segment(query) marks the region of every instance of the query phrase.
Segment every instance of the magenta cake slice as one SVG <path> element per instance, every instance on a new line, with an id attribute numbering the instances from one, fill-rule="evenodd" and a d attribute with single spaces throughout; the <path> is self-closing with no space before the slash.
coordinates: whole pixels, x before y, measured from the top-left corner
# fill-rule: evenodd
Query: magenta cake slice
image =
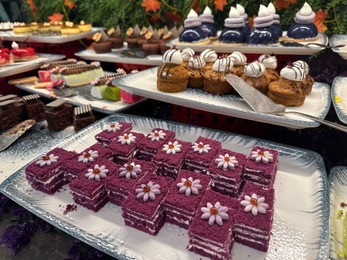
<path id="1" fill-rule="evenodd" d="M 241 179 L 243 168 L 246 162 L 246 156 L 242 154 L 226 149 L 220 149 L 214 158 L 211 162 L 207 172 L 212 178 L 214 183 L 213 189 L 219 192 L 233 197 L 237 197 L 240 187 L 241 183 Z"/>
<path id="2" fill-rule="evenodd" d="M 277 171 L 278 163 L 278 151 L 258 146 L 252 148 L 250 155 L 247 158 L 246 164 L 244 168 L 244 173 L 242 178 L 244 181 L 248 181 L 265 187 L 272 187 L 274 182 Z"/>
<path id="3" fill-rule="evenodd" d="M 184 163 L 183 168 L 188 169 L 194 171 L 202 172 L 206 172 L 207 168 L 208 168 L 210 163 L 213 159 L 216 154 L 221 147 L 221 143 L 218 141 L 207 138 L 201 136 L 200 135 L 188 152 L 187 152 Z"/>
<path id="4" fill-rule="evenodd" d="M 268 249 L 273 220 L 274 208 L 274 188 L 265 188 L 255 184 L 250 183 L 246 183 L 243 188 L 240 200 L 240 206 L 235 216 L 235 226 L 234 231 L 235 237 L 235 241 L 253 248 L 266 252 Z"/>
<path id="5" fill-rule="evenodd" d="M 106 186 L 109 194 L 109 198 L 110 202 L 119 205 L 127 198 L 131 189 L 139 179 L 147 173 L 147 172 L 154 173 L 156 172 L 156 165 L 153 163 L 148 161 L 140 160 L 132 158 L 128 162 L 124 164 L 119 167 L 114 175 L 109 178 L 106 182 Z"/>
<path id="6" fill-rule="evenodd" d="M 189 239 L 188 249 L 203 256 L 209 257 L 212 259 L 231 259 L 231 249 L 233 241 L 234 214 L 239 206 L 239 202 L 237 199 L 221 194 L 210 189 L 208 189 L 205 193 L 197 209 L 194 217 L 188 231 Z"/>
<path id="7" fill-rule="evenodd" d="M 65 178 L 67 178 L 69 182 L 70 181 L 76 177 L 78 173 L 82 172 L 84 170 L 88 167 L 96 160 L 99 158 L 103 158 L 108 160 L 112 160 L 113 159 L 113 155 L 111 151 L 99 143 L 96 143 L 75 156 L 75 157 L 68 161 L 62 165 L 62 170 L 63 170 L 65 174 Z"/>
<path id="8" fill-rule="evenodd" d="M 130 226 L 147 233 L 151 235 L 156 235 L 164 224 L 165 220 L 165 215 L 162 202 L 169 188 L 173 181 L 171 178 L 157 175 L 152 173 L 148 173 L 140 179 L 138 181 L 130 190 L 129 196 L 127 198 L 121 205 L 123 217 L 126 225 Z"/>
<path id="9" fill-rule="evenodd" d="M 171 177 L 175 179 L 177 178 L 178 171 L 180 170 L 184 162 L 185 155 L 191 147 L 192 145 L 191 143 L 176 139 L 172 139 L 166 142 L 153 158 L 153 162 L 157 163 L 158 168 L 157 175 L 167 176 Z"/>
<path id="10" fill-rule="evenodd" d="M 129 159 L 135 155 L 136 151 L 137 145 L 141 140 L 145 136 L 141 133 L 133 132 L 126 132 L 119 135 L 110 143 L 108 148 L 112 151 L 114 157 L 114 161 L 120 164 L 122 164 L 126 163 Z"/>
<path id="11" fill-rule="evenodd" d="M 70 188 L 73 199 L 76 203 L 96 212 L 102 208 L 108 201 L 108 195 L 106 187 L 106 181 L 116 172 L 119 167 L 119 165 L 109 160 L 100 158 L 91 163 L 87 169 L 78 174 L 76 178 L 69 183 L 69 188 Z"/>
<path id="12" fill-rule="evenodd" d="M 65 179 L 64 172 L 60 167 L 76 155 L 76 153 L 65 150 L 61 148 L 55 148 L 39 158 L 34 162 L 28 165 L 25 170 L 26 177 L 34 189 L 36 189 L 49 194 L 53 194 L 60 188 L 67 183 L 67 179 Z"/>
<path id="13" fill-rule="evenodd" d="M 159 128 L 154 128 L 149 134 L 138 143 L 136 157 L 139 159 L 150 161 L 160 148 L 169 140 L 175 138 L 175 132 L 172 131 Z"/>
<path id="14" fill-rule="evenodd" d="M 166 221 L 184 228 L 188 229 L 193 218 L 196 210 L 206 190 L 211 184 L 211 178 L 207 175 L 186 170 L 181 170 L 178 175 L 177 179 L 173 183 L 170 188 L 163 202 L 163 206 L 166 214 Z"/>
<path id="15" fill-rule="evenodd" d="M 132 127 L 132 123 L 122 122 L 110 122 L 112 123 L 108 124 L 104 130 L 96 135 L 95 134 L 95 139 L 100 143 L 104 145 L 104 146 L 108 146 L 111 142 L 114 139 L 118 138 L 118 136 L 124 132 L 129 131 L 131 131 Z"/>

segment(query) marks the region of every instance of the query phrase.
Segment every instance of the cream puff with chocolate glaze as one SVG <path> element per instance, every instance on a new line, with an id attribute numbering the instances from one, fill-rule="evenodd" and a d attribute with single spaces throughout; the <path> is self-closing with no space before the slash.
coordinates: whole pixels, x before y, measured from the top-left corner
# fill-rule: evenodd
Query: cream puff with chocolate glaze
<path id="1" fill-rule="evenodd" d="M 259 62 L 264 64 L 266 69 L 266 76 L 269 78 L 270 82 L 275 81 L 279 79 L 279 75 L 276 70 L 277 66 L 277 60 L 276 56 L 273 55 L 263 54 L 258 59 Z"/>
<path id="2" fill-rule="evenodd" d="M 233 53 L 228 56 L 228 57 L 232 59 L 233 63 L 233 65 L 231 69 L 231 73 L 236 75 L 241 78 L 244 73 L 244 69 L 247 62 L 247 57 L 242 53 L 238 51 L 234 51 Z"/>
<path id="3" fill-rule="evenodd" d="M 212 70 L 212 67 L 218 58 L 218 56 L 216 52 L 210 49 L 207 49 L 202 52 L 201 53 L 200 55 L 204 60 L 206 64 L 203 68 L 204 73 L 205 72 L 209 70 Z"/>
<path id="4" fill-rule="evenodd" d="M 270 81 L 266 75 L 265 76 L 266 70 L 265 65 L 257 61 L 253 61 L 255 62 L 250 63 L 245 66 L 245 72 L 241 79 L 243 79 L 249 84 L 261 92 L 265 94 L 267 93 L 267 88 Z"/>
<path id="5" fill-rule="evenodd" d="M 299 60 L 292 63 L 293 66 L 298 67 L 304 70 L 305 74 L 306 74 L 306 78 L 304 80 L 305 87 L 304 88 L 305 94 L 306 96 L 310 94 L 312 90 L 313 85 L 315 81 L 313 77 L 309 75 L 309 65 L 305 62 L 301 60 Z"/>
<path id="6" fill-rule="evenodd" d="M 194 56 L 190 58 L 188 62 L 188 68 L 187 66 L 188 72 L 188 77 L 189 75 L 188 83 L 188 87 L 193 88 L 199 88 L 203 87 L 204 80 L 202 68 L 205 66 L 205 62 L 202 58 L 201 56 Z"/>

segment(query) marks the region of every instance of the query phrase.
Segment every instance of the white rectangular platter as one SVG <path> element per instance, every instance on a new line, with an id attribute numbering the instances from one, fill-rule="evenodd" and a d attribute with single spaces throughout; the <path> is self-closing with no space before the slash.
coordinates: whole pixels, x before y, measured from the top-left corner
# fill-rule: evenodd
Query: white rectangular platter
<path id="1" fill-rule="evenodd" d="M 21 34 L 16 34 L 12 31 L 0 31 L 0 37 L 5 41 L 31 42 L 44 43 L 60 44 L 69 42 L 83 39 L 94 34 L 94 33 L 103 29 L 104 28 L 99 28 L 95 27 L 97 28 L 92 28 L 92 30 L 91 31 L 70 35 L 43 35 Z"/>
<path id="2" fill-rule="evenodd" d="M 251 109 L 243 99 L 234 95 L 225 95 L 221 96 L 213 95 L 198 89 L 189 89 L 183 92 L 175 93 L 168 93 L 162 92 L 157 89 L 157 68 L 152 68 L 115 80 L 114 84 L 134 94 L 170 103 L 184 106 L 214 113 L 241 118 L 266 123 L 298 129 L 314 127 L 318 127 L 319 124 L 309 119 L 297 116 L 290 115 L 280 116 L 271 115 L 255 112 Z M 304 104 L 299 107 L 287 108 L 290 110 L 306 113 L 320 118 L 324 118 L 329 110 L 331 102 L 330 95 L 330 88 L 327 84 L 316 82 L 310 95 L 306 97 Z"/>
<path id="3" fill-rule="evenodd" d="M 121 100 L 120 101 L 98 100 L 89 100 L 85 98 L 81 95 L 74 95 L 76 96 L 65 97 L 61 97 L 69 103 L 77 106 L 82 105 L 86 105 L 91 104 L 92 110 L 107 114 L 112 114 L 116 112 L 119 112 L 132 106 L 140 103 L 146 99 L 143 99 L 131 104 L 125 102 Z M 31 83 L 32 84 L 18 84 L 15 86 L 31 93 L 35 93 L 43 97 L 53 99 L 51 98 L 55 98 L 49 90 L 40 88 L 34 88 L 35 84 Z M 72 91 L 76 91 L 78 93 L 77 87 L 72 89 Z"/>
<path id="4" fill-rule="evenodd" d="M 273 259 L 293 259 L 297 260 L 318 259 L 328 259 L 329 232 L 328 228 L 329 200 L 326 173 L 322 158 L 316 153 L 309 151 L 239 135 L 176 123 L 128 115 L 112 115 L 94 124 L 61 142 L 59 146 L 69 150 L 81 151 L 96 142 L 94 136 L 112 122 L 117 121 L 124 121 L 133 123 L 133 131 L 146 134 L 156 127 L 167 129 L 175 131 L 178 139 L 193 142 L 200 136 L 202 136 L 220 141 L 223 147 L 241 153 L 248 154 L 253 146 L 258 145 L 278 150 L 280 154 L 278 171 L 274 185 L 275 191 L 274 221 L 269 249 L 266 253 L 235 243 L 232 249 L 232 259 L 250 259 L 254 260 Z M 67 205 L 74 203 L 67 186 L 52 196 L 33 190 L 25 177 L 24 168 L 22 168 L 5 181 L 0 187 L 1 192 L 26 208 L 52 224 L 79 239 L 119 259 L 146 259 L 150 260 L 205 259 L 199 255 L 189 252 L 186 248 L 188 241 L 187 231 L 174 225 L 166 223 L 156 237 L 123 225 L 120 207 L 109 203 L 97 213 L 88 210 L 80 206 L 74 211 L 64 214 Z M 49 149 L 42 146 L 37 148 L 44 153 Z"/>
<path id="5" fill-rule="evenodd" d="M 161 65 L 162 63 L 162 56 L 160 55 L 152 55 L 145 57 L 136 57 L 135 55 L 132 57 L 127 56 L 122 54 L 122 51 L 134 52 L 139 52 L 139 50 L 130 50 L 125 47 L 121 49 L 113 49 L 112 52 L 108 53 L 97 53 L 92 49 L 88 49 L 75 53 L 75 55 L 83 59 L 88 60 L 117 63 L 133 64 L 142 65 L 154 66 Z"/>
<path id="6" fill-rule="evenodd" d="M 284 46 L 280 44 L 266 45 L 232 45 L 224 44 L 226 45 L 210 44 L 199 44 L 187 43 L 179 42 L 178 38 L 170 41 L 168 45 L 177 47 L 179 49 L 183 49 L 188 47 L 194 50 L 194 51 L 201 52 L 206 49 L 211 49 L 218 53 L 230 53 L 234 51 L 239 51 L 243 53 L 254 54 L 269 54 L 292 55 L 312 55 L 324 49 L 325 48 L 314 46 L 305 47 L 303 46 Z M 319 33 L 317 40 L 313 41 L 312 42 L 327 45 L 329 41 L 327 36 L 323 33 Z M 307 41 L 305 42 L 298 42 L 304 45 L 304 44 L 311 43 Z M 284 36 L 286 33 L 284 31 Z"/>
<path id="7" fill-rule="evenodd" d="M 331 97 L 333 105 L 340 121 L 346 124 L 347 124 L 347 77 L 336 77 L 333 82 L 332 84 L 331 93 Z"/>
<path id="8" fill-rule="evenodd" d="M 64 55 L 56 54 L 50 54 L 38 53 L 38 58 L 29 61 L 17 62 L 9 63 L 1 67 L 0 68 L 0 77 L 5 77 L 10 76 L 29 71 L 34 70 L 40 67 L 43 63 L 51 61 L 64 59 L 65 57 Z"/>
<path id="9" fill-rule="evenodd" d="M 330 231 L 331 229 L 330 236 L 330 260 L 347 259 L 345 258 L 337 258 L 337 250 L 343 248 L 343 238 L 339 237 L 336 237 L 334 233 L 336 232 L 336 227 L 334 227 L 337 210 L 341 209 L 340 204 L 343 203 L 347 203 L 347 167 L 343 166 L 337 166 L 332 168 L 329 174 L 330 190 Z M 343 230 L 339 230 L 341 231 L 337 233 L 343 234 Z"/>

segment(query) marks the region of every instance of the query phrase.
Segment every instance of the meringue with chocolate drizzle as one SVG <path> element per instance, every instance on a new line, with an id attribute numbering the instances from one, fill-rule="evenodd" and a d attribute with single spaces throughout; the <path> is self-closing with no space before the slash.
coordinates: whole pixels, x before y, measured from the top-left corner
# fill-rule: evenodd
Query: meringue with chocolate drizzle
<path id="1" fill-rule="evenodd" d="M 306 78 L 306 74 L 304 70 L 304 69 L 295 66 L 294 67 L 292 63 L 289 63 L 288 65 L 281 69 L 280 74 L 281 77 L 289 80 L 296 81 L 302 81 Z"/>
<path id="2" fill-rule="evenodd" d="M 250 77 L 256 77 L 254 78 L 260 77 L 264 75 L 266 71 L 266 68 L 264 64 L 257 61 L 253 61 L 255 62 L 250 63 L 245 66 L 245 74 Z"/>

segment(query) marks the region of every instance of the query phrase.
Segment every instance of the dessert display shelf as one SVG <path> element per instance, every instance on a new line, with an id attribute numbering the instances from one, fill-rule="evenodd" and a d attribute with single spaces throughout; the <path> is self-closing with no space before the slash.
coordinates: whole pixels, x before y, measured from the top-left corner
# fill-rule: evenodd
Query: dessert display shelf
<path id="1" fill-rule="evenodd" d="M 338 117 L 340 121 L 346 124 L 347 124 L 347 77 L 336 77 L 333 82 L 332 85 L 331 92 L 331 96 L 332 102 Z"/>
<path id="2" fill-rule="evenodd" d="M 322 158 L 316 153 L 310 151 L 239 135 L 181 124 L 141 117 L 120 114 L 107 117 L 66 139 L 57 145 L 68 150 L 79 152 L 95 143 L 95 135 L 112 122 L 129 122 L 133 124 L 133 131 L 145 134 L 157 127 L 174 131 L 179 139 L 192 142 L 200 136 L 212 138 L 221 142 L 223 147 L 246 155 L 254 146 L 258 145 L 279 151 L 279 165 L 275 185 L 276 197 L 273 226 L 269 249 L 267 253 L 261 252 L 242 245 L 235 242 L 232 249 L 233 258 L 238 259 L 292 259 L 328 259 L 329 243 L 329 229 L 326 228 L 329 222 L 329 199 L 327 178 Z M 185 259 L 203 258 L 187 250 L 188 240 L 188 231 L 166 222 L 156 237 L 124 225 L 120 207 L 109 203 L 96 213 L 80 206 L 75 210 L 64 214 L 66 207 L 74 203 L 68 187 L 64 188 L 53 195 L 48 195 L 32 189 L 25 176 L 23 167 L 1 184 L 0 188 L 3 193 L 21 205 L 62 230 L 79 239 L 119 259 Z M 49 146 L 38 146 L 37 150 L 43 153 L 48 151 Z"/>
<path id="3" fill-rule="evenodd" d="M 174 46 L 179 49 L 183 49 L 188 47 L 198 52 L 202 52 L 206 49 L 210 49 L 215 51 L 218 53 L 230 53 L 234 51 L 239 51 L 243 53 L 252 54 L 270 54 L 293 55 L 312 55 L 319 52 L 325 48 L 312 45 L 305 47 L 306 44 L 311 43 L 317 43 L 325 45 L 328 45 L 329 41 L 327 36 L 322 33 L 318 33 L 318 39 L 314 41 L 305 41 L 293 43 L 289 43 L 285 45 L 281 44 L 265 45 L 243 45 L 223 44 L 213 43 L 207 44 L 191 43 L 187 43 L 179 42 L 178 38 L 173 40 L 168 43 L 169 46 Z M 288 46 L 288 44 L 291 45 L 293 46 Z M 285 37 L 286 32 L 284 32 Z"/>
<path id="4" fill-rule="evenodd" d="M 347 225 L 346 221 L 347 203 L 347 167 L 343 166 L 339 166 L 331 169 L 329 174 L 330 188 L 330 259 L 333 260 L 341 259 L 345 259 L 347 255 L 346 248 L 346 238 L 344 234 Z"/>
<path id="5" fill-rule="evenodd" d="M 150 55 L 146 57 L 144 56 L 143 51 L 139 50 L 130 50 L 125 47 L 120 49 L 114 49 L 109 53 L 96 53 L 93 49 L 89 49 L 85 50 L 75 53 L 75 55 L 83 59 L 88 60 L 117 63 L 135 64 L 140 65 L 156 66 L 162 64 L 162 55 Z"/>
<path id="6" fill-rule="evenodd" d="M 0 31 L 0 38 L 1 38 L 5 41 L 29 42 L 44 43 L 60 44 L 69 42 L 83 39 L 94 34 L 95 32 L 103 30 L 103 28 L 96 27 L 91 29 L 91 31 L 79 33 L 78 34 L 66 35 L 46 34 L 48 35 L 42 34 L 43 35 L 36 34 L 38 35 L 28 34 L 16 34 L 12 31 Z"/>
<path id="7" fill-rule="evenodd" d="M 157 68 L 152 68 L 115 80 L 114 84 L 134 94 L 170 103 L 197 109 L 214 113 L 246 119 L 261 122 L 298 129 L 314 127 L 318 127 L 319 124 L 303 117 L 290 115 L 281 116 L 277 116 L 255 112 L 248 106 L 246 102 L 238 96 L 234 95 L 213 95 L 198 89 L 189 89 L 183 92 L 175 93 L 170 93 L 162 92 L 157 89 Z M 323 119 L 327 114 L 331 105 L 330 92 L 330 88 L 327 84 L 315 82 L 311 94 L 307 96 L 303 105 L 299 107 L 291 107 L 287 109 L 312 115 Z"/>
<path id="8" fill-rule="evenodd" d="M 29 161 L 37 157 L 42 151 L 43 147 L 49 147 L 57 144 L 64 140 L 67 137 L 75 133 L 73 126 L 65 128 L 63 131 L 55 132 L 49 131 L 47 127 L 47 123 L 44 121 L 35 124 L 26 134 L 20 137 L 20 140 L 18 140 L 5 150 L 0 153 L 0 183 L 1 183 L 24 165 Z M 45 144 L 44 146 L 41 144 Z"/>
<path id="9" fill-rule="evenodd" d="M 87 85 L 79 87 L 71 88 L 68 89 L 68 93 L 65 97 L 57 95 L 53 97 L 50 90 L 43 88 L 35 88 L 36 83 L 32 83 L 28 84 L 18 84 L 15 86 L 31 93 L 34 93 L 46 98 L 50 98 L 54 97 L 61 98 L 65 100 L 69 103 L 77 106 L 84 105 L 91 105 L 92 110 L 107 114 L 112 114 L 116 112 L 119 112 L 125 109 L 144 101 L 144 99 L 138 101 L 130 104 L 122 101 L 111 101 L 103 99 L 104 100 L 98 100 L 94 98 L 90 95 L 90 90 L 93 85 Z"/>
<path id="10" fill-rule="evenodd" d="M 0 68 L 0 77 L 5 77 L 22 73 L 29 71 L 34 70 L 40 67 L 43 63 L 51 61 L 60 60 L 64 59 L 65 57 L 64 55 L 56 54 L 49 54 L 39 53 L 37 54 L 38 58 L 27 61 L 9 63 L 1 67 Z"/>
<path id="11" fill-rule="evenodd" d="M 347 59 L 347 35 L 337 34 L 335 35 L 333 35 L 329 40 L 329 45 L 331 46 L 335 46 L 344 44 L 346 46 L 342 47 L 332 48 L 332 50 L 340 55 L 343 59 Z"/>

